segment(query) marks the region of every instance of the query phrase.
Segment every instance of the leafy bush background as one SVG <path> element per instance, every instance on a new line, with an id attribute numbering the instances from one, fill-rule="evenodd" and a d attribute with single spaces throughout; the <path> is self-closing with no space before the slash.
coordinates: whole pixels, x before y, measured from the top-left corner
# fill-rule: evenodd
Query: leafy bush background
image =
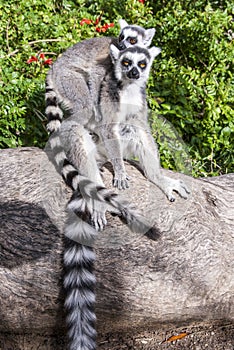
<path id="1" fill-rule="evenodd" d="M 118 35 L 118 18 L 124 18 L 130 23 L 138 24 L 148 28 L 156 27 L 154 44 L 162 48 L 162 53 L 155 61 L 148 87 L 149 104 L 152 111 L 151 120 L 153 133 L 158 140 L 162 165 L 173 170 L 181 158 L 186 165 L 186 157 L 192 160 L 192 174 L 196 176 L 216 175 L 234 171 L 234 155 L 233 151 L 234 141 L 234 78 L 233 73 L 234 51 L 234 4 L 230 1 L 160 1 L 147 0 L 143 3 L 137 0 L 116 1 L 54 0 L 11 0 L 0 4 L 0 147 L 35 146 L 44 147 L 47 137 L 45 129 L 44 104 L 44 81 L 48 67 L 38 62 L 27 64 L 28 58 L 41 52 L 45 53 L 46 57 L 55 59 L 64 50 L 78 41 L 95 36 L 104 35 Z M 102 24 L 114 22 L 116 26 L 105 33 L 98 34 L 93 25 L 80 25 L 80 21 L 84 18 L 95 20 L 102 13 Z M 181 145 L 176 142 L 178 136 L 186 143 L 186 152 L 180 153 Z M 165 118 L 176 128 L 176 138 L 173 127 L 165 122 Z M 172 157 L 171 147 L 175 149 Z"/>

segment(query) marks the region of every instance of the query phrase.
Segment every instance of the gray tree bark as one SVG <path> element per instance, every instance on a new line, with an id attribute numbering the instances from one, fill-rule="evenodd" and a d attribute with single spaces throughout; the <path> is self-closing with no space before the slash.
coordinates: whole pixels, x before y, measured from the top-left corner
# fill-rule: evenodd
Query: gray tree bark
<path id="1" fill-rule="evenodd" d="M 156 329 L 168 325 L 198 324 L 202 322 L 231 322 L 234 318 L 234 278 L 233 274 L 234 262 L 233 234 L 234 230 L 234 173 L 214 178 L 198 179 L 166 171 L 167 175 L 183 179 L 192 191 L 187 201 L 178 197 L 175 203 L 170 203 L 158 188 L 146 180 L 142 174 L 132 165 L 127 164 L 127 171 L 131 176 L 130 188 L 120 193 L 141 210 L 147 221 L 153 225 L 156 233 L 153 240 L 144 235 L 131 233 L 118 217 L 108 216 L 108 225 L 104 231 L 100 233 L 96 246 L 97 260 L 96 264 L 97 288 L 97 326 L 100 334 L 111 332 L 139 332 L 143 330 Z M 71 194 L 45 152 L 36 148 L 20 148 L 0 151 L 0 282 L 0 340 L 9 334 L 64 334 L 62 274 L 63 228 L 66 217 L 66 204 Z M 104 177 L 107 186 L 111 187 L 112 174 L 105 168 Z M 8 349 L 24 349 L 16 344 Z M 15 339 L 11 337 L 13 344 Z"/>

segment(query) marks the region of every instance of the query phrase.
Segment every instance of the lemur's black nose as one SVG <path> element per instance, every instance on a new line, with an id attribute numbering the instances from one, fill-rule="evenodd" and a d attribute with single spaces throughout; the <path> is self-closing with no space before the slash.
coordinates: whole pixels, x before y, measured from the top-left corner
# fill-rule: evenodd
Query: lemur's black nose
<path id="1" fill-rule="evenodd" d="M 126 47 L 126 45 L 122 42 L 121 41 L 118 45 L 119 50 L 124 50 Z"/>
<path id="2" fill-rule="evenodd" d="M 140 75 L 139 76 L 139 72 L 136 67 L 133 67 L 128 73 L 128 75 L 127 73 L 128 78 L 133 79 L 139 79 Z"/>

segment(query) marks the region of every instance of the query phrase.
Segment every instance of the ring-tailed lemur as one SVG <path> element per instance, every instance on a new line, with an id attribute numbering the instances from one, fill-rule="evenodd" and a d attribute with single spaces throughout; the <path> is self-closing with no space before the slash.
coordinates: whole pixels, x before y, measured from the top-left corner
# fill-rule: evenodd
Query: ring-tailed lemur
<path id="1" fill-rule="evenodd" d="M 94 243 L 97 232 L 89 222 L 94 221 L 97 228 L 101 228 L 106 224 L 105 211 L 110 209 L 109 205 L 113 206 L 129 223 L 134 225 L 135 214 L 119 197 L 115 197 L 105 189 L 99 173 L 98 162 L 108 160 L 112 163 L 114 170 L 114 176 L 117 186 L 122 188 L 127 187 L 127 178 L 122 159 L 134 155 L 139 156 L 139 161 L 148 179 L 158 185 L 167 195 L 169 199 L 173 199 L 173 190 L 177 191 L 182 197 L 186 198 L 189 191 L 183 182 L 165 177 L 161 175 L 157 148 L 147 123 L 147 107 L 145 90 L 150 68 L 154 59 L 159 54 L 160 49 L 153 47 L 149 49 L 136 46 L 120 51 L 116 46 L 111 45 L 110 50 L 112 63 L 106 74 L 99 87 L 98 99 L 99 99 L 98 118 L 90 111 L 88 122 L 84 125 L 78 123 L 83 114 L 82 109 L 74 116 L 63 122 L 60 129 L 59 136 L 69 163 L 67 163 L 68 171 L 72 163 L 81 175 L 79 179 L 79 189 L 75 191 L 67 207 L 72 213 L 66 227 L 66 237 L 69 238 L 67 248 L 64 255 L 64 262 L 66 270 L 64 285 L 67 291 L 67 295 L 65 305 L 68 311 L 68 318 L 70 345 L 69 350 L 96 350 L 95 336 L 95 314 L 93 310 L 95 299 L 94 289 L 95 283 L 95 278 L 92 271 L 95 257 L 92 247 Z M 95 133 L 96 137 L 94 142 L 90 133 Z M 95 189 L 94 183 L 98 184 Z"/>

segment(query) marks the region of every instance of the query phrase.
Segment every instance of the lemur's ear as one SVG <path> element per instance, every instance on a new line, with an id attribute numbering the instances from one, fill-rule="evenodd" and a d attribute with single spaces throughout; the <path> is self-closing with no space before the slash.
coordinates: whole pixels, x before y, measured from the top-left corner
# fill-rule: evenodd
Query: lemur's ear
<path id="1" fill-rule="evenodd" d="M 120 27 L 121 30 L 127 26 L 128 26 L 128 23 L 123 19 L 119 19 L 119 23 Z"/>
<path id="2" fill-rule="evenodd" d="M 118 59 L 120 50 L 114 45 L 112 43 L 110 46 L 110 54 L 113 62 L 117 60 Z"/>
<path id="3" fill-rule="evenodd" d="M 154 46 L 148 49 L 151 57 L 151 60 L 153 60 L 156 56 L 160 54 L 161 50 L 160 48 Z"/>
<path id="4" fill-rule="evenodd" d="M 149 28 L 151 29 L 146 29 L 145 31 L 145 35 L 143 36 L 145 36 L 143 40 L 145 46 L 148 47 L 149 47 L 155 34 L 155 29 L 153 28 Z"/>

